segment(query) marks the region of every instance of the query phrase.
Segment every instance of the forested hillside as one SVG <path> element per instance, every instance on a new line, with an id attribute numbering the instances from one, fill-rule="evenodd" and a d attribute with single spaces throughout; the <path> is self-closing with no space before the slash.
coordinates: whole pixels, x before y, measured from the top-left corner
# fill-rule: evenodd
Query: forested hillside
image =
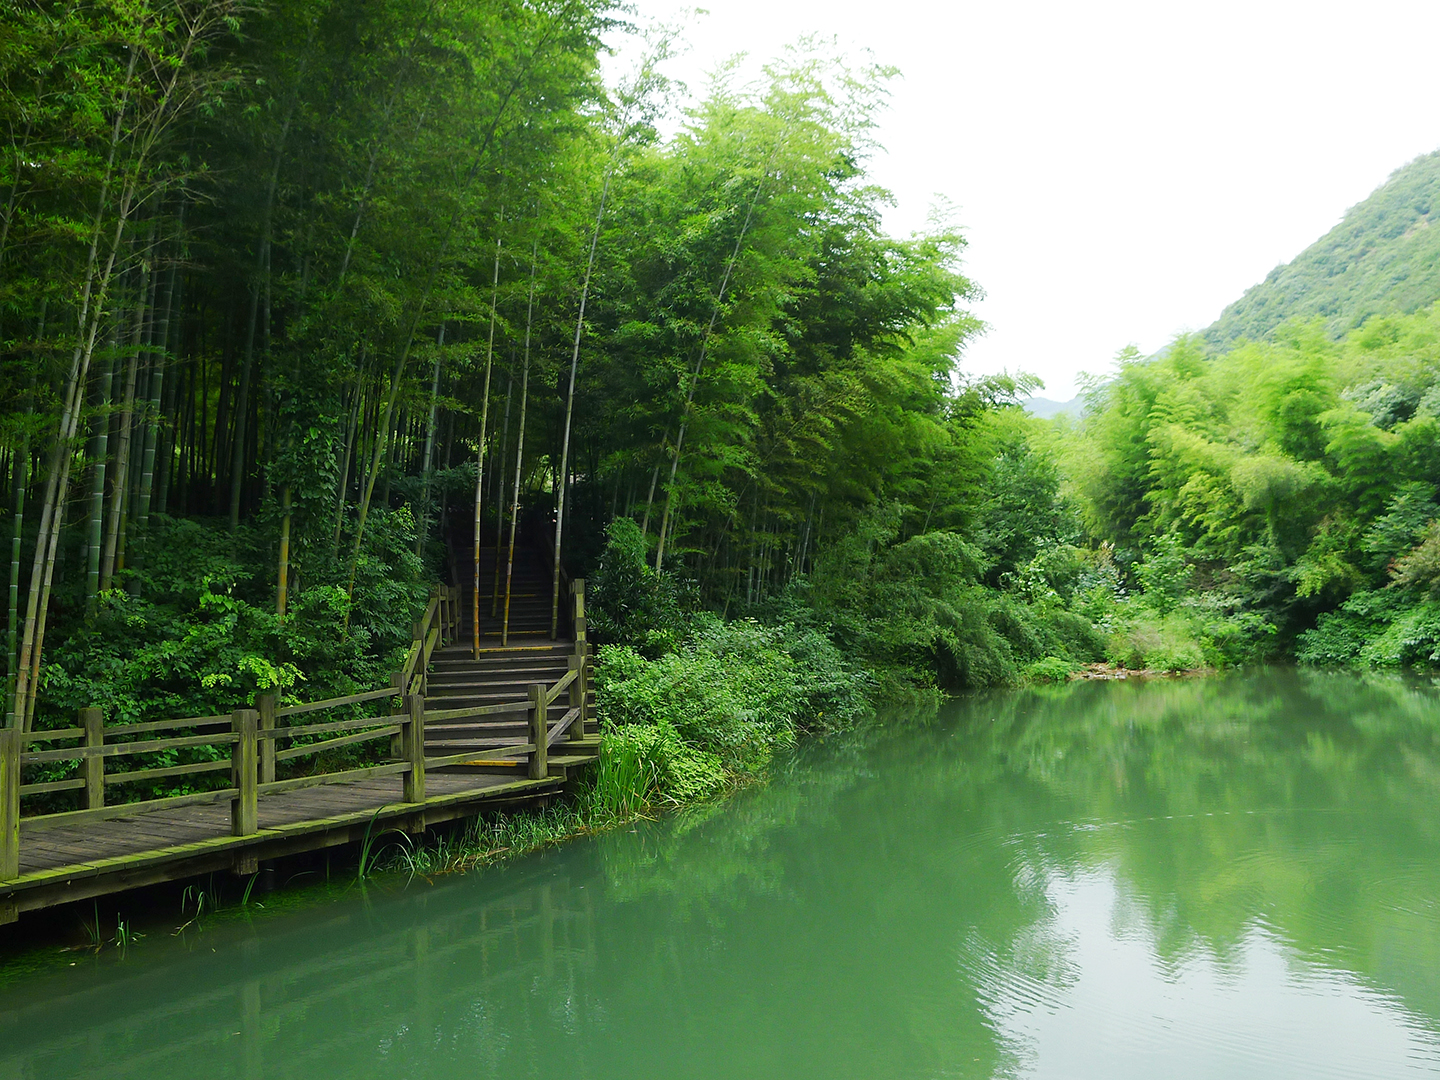
<path id="1" fill-rule="evenodd" d="M 1412 314 L 1375 317 L 1337 343 L 1322 319 L 1285 324 L 1270 341 L 1250 343 L 1212 358 L 1196 338 L 1180 338 L 1158 359 L 1125 361 L 1114 379 L 1091 394 L 1086 418 L 1067 443 L 1067 463 L 1093 536 L 1111 538 L 1137 561 L 1136 574 L 1169 559 L 1182 607 L 1228 613 L 1213 629 L 1249 637 L 1253 656 L 1288 653 L 1319 662 L 1361 661 L 1381 666 L 1433 665 L 1440 657 L 1440 621 L 1435 601 L 1440 454 L 1440 307 Z"/>
<path id="2" fill-rule="evenodd" d="M 1420 157 L 1397 170 L 1380 188 L 1346 213 L 1341 223 L 1289 263 L 1278 267 L 1229 307 L 1202 335 L 1212 346 L 1227 347 L 1241 339 L 1262 340 L 1288 319 L 1322 317 L 1330 333 L 1338 337 L 1359 326 L 1372 315 L 1420 310 L 1440 300 L 1440 230 L 1434 214 L 1440 206 L 1440 151 Z"/>

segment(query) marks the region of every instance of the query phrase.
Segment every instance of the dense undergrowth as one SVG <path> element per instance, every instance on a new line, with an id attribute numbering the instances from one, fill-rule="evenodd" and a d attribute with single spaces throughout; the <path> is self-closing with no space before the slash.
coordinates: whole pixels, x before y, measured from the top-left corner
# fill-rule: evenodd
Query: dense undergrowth
<path id="1" fill-rule="evenodd" d="M 266 576 L 272 556 L 262 530 L 247 522 L 232 534 L 220 520 L 158 518 L 147 566 L 118 573 L 115 588 L 101 593 L 93 612 L 87 612 L 79 583 L 60 583 L 54 649 L 47 656 L 37 728 L 73 726 L 77 708 L 102 706 L 106 725 L 118 726 L 172 718 L 222 715 L 253 704 L 258 694 L 275 693 L 282 705 L 346 695 L 384 686 L 401 664 L 435 572 L 414 555 L 414 523 L 407 509 L 374 513 L 358 566 L 353 597 L 345 589 L 342 563 L 323 549 L 305 552 L 304 572 L 282 618 Z M 222 772 L 124 785 L 109 797 L 137 799 L 184 794 L 225 783 Z M 225 747 L 195 746 L 126 758 L 127 767 L 138 770 L 217 761 L 229 755 Z M 360 743 L 282 767 L 282 773 L 355 764 L 379 750 Z M 27 782 L 67 779 L 73 762 L 27 767 Z M 36 809 L 71 809 L 73 795 L 40 796 Z M 360 716 L 369 705 L 338 710 L 334 719 Z"/>
<path id="2" fill-rule="evenodd" d="M 80 586 L 61 590 L 55 649 L 48 655 L 41 721 L 71 723 L 76 708 L 103 703 L 109 723 L 216 714 L 253 701 L 255 693 L 274 692 L 296 701 L 349 694 L 383 685 L 398 667 L 411 638 L 411 622 L 424 603 L 431 576 L 414 554 L 414 524 L 408 509 L 373 513 L 352 596 L 347 594 L 342 565 L 323 551 L 312 552 L 283 617 L 276 613 L 268 538 L 248 523 L 232 534 L 220 520 L 160 518 L 148 567 L 118 573 L 116 587 L 102 594 L 93 615 L 87 615 Z"/>

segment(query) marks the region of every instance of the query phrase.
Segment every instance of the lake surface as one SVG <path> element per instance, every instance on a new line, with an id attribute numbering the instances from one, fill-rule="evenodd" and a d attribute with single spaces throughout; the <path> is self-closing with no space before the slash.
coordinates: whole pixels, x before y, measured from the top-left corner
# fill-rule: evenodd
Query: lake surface
<path id="1" fill-rule="evenodd" d="M 148 937 L 134 948 L 0 986 L 0 1078 L 67 1077 L 706 1078 L 1288 1078 L 1440 1076 L 1440 691 L 1397 679 L 1280 671 L 1183 682 L 1093 683 L 967 699 L 929 715 L 896 717 L 877 730 L 809 747 L 768 783 L 716 809 L 591 838 L 470 876 L 361 893 L 309 910 Z"/>

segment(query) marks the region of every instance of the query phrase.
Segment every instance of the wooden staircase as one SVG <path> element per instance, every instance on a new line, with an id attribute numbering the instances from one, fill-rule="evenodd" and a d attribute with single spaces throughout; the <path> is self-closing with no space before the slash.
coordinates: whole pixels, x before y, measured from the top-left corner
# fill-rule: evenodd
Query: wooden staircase
<path id="1" fill-rule="evenodd" d="M 491 614 L 495 577 L 495 548 L 482 549 L 478 658 L 474 646 L 473 559 L 454 558 L 455 576 L 461 587 L 460 618 L 454 642 L 435 649 L 425 684 L 425 712 L 527 701 L 532 685 L 552 685 L 565 676 L 581 655 L 589 663 L 583 640 L 583 581 L 578 582 L 578 596 L 562 578 L 561 637 L 550 639 L 552 590 L 550 569 L 533 549 L 517 549 L 511 584 L 508 634 L 504 625 L 505 568 L 502 555 L 497 613 Z M 426 756 L 454 755 L 481 741 L 513 736 L 523 742 L 528 731 L 525 713 L 509 714 L 425 725 Z M 550 775 L 565 777 L 570 770 L 595 761 L 599 745 L 593 690 L 587 677 L 583 715 L 551 744 L 548 761 Z M 476 761 L 448 767 L 452 770 L 524 775 L 525 759 L 502 759 L 477 748 Z M 574 705 L 567 692 L 548 707 L 547 721 L 553 729 Z M 574 634 L 568 633 L 571 625 L 578 625 L 582 642 L 578 653 Z"/>

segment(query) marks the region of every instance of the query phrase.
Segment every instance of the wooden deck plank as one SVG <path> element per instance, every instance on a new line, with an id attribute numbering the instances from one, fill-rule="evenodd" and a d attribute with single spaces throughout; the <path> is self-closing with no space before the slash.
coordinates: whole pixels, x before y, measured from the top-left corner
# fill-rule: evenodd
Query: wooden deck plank
<path id="1" fill-rule="evenodd" d="M 32 832 L 22 825 L 21 876 L 73 868 L 80 870 L 98 863 L 125 863 L 127 859 L 156 856 L 163 852 L 231 841 L 229 806 L 221 805 L 184 807 Z M 427 776 L 427 802 L 411 807 L 400 802 L 400 785 L 391 777 L 368 779 L 260 797 L 258 811 L 261 833 L 319 830 L 328 822 L 343 818 L 365 818 L 380 809 L 399 813 L 462 800 L 483 801 L 489 794 L 535 782 L 517 781 L 505 776 L 464 772 L 458 773 L 432 773 Z M 7 885 L 0 885 L 0 896 L 9 891 Z M 185 856 L 177 852 L 175 861 L 183 863 Z"/>
<path id="2" fill-rule="evenodd" d="M 90 824 L 90 836 L 49 836 L 22 847 L 21 878 L 0 885 L 0 898 L 22 901 L 21 911 L 46 905 L 36 889 L 57 893 L 57 903 L 74 894 L 76 881 L 88 896 L 125 888 L 138 873 L 150 881 L 189 877 L 186 868 L 204 860 L 213 867 L 215 856 L 283 841 L 291 851 L 359 838 L 354 830 L 364 828 L 375 816 L 390 819 L 436 810 L 448 817 L 479 810 L 487 798 L 513 799 L 561 789 L 558 779 L 535 780 L 469 773 L 428 776 L 430 796 L 424 804 L 401 804 L 385 778 L 333 786 L 342 790 L 316 800 L 317 788 L 270 797 L 269 812 L 276 821 L 252 837 L 230 837 L 227 807 L 180 808 Z M 150 818 L 165 814 L 169 834 L 157 844 Z M 94 837 L 97 825 L 108 826 L 104 838 Z M 319 834 L 331 834 L 341 829 L 338 840 L 326 840 Z M 112 890 L 102 883 L 108 877 L 116 881 Z M 306 842 L 307 835 L 317 836 L 313 844 Z"/>

